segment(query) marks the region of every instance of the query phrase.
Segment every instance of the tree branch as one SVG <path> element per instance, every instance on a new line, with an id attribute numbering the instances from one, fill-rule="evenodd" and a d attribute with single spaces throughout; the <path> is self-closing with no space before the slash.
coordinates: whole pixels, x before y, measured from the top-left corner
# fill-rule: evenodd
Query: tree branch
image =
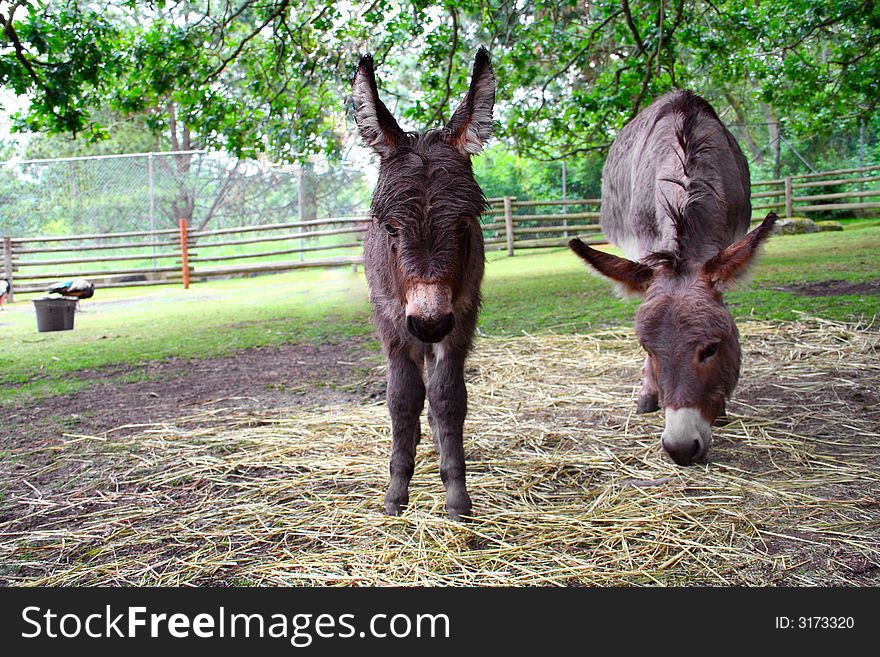
<path id="1" fill-rule="evenodd" d="M 200 231 L 204 230 L 224 200 L 234 179 L 236 179 L 238 170 L 242 160 L 237 159 L 233 169 L 229 171 L 220 188 L 216 193 L 213 201 L 203 220 L 201 221 L 197 230 Z"/>
<path id="2" fill-rule="evenodd" d="M 223 72 L 228 65 L 238 57 L 248 43 L 265 29 L 271 23 L 283 13 L 287 8 L 290 0 L 283 0 L 270 14 L 266 20 L 254 30 L 245 36 L 231 54 L 222 60 L 220 64 L 203 79 L 203 84 L 206 85 Z"/>
<path id="3" fill-rule="evenodd" d="M 538 114 L 543 110 L 546 105 L 546 91 L 549 85 L 556 79 L 568 71 L 574 64 L 585 52 L 593 47 L 594 40 L 599 31 L 605 27 L 608 23 L 621 14 L 623 9 L 614 12 L 591 31 L 586 45 L 575 53 L 564 66 L 564 67 L 553 74 L 549 77 L 542 87 L 541 92 L 542 102 L 532 115 Z"/>
<path id="4" fill-rule="evenodd" d="M 605 143 L 593 145 L 594 146 L 576 148 L 557 155 L 547 155 L 546 151 L 542 150 L 533 152 L 540 152 L 544 154 L 544 157 L 531 156 L 536 160 L 543 162 L 553 162 L 565 159 L 577 154 L 594 152 L 599 151 L 606 150 L 611 146 L 611 142 L 605 142 Z"/>
<path id="5" fill-rule="evenodd" d="M 645 46 L 637 27 L 634 22 L 628 0 L 621 0 L 622 8 L 626 18 L 626 22 L 635 40 L 640 54 L 645 54 Z"/>
<path id="6" fill-rule="evenodd" d="M 19 0 L 13 4 L 9 11 L 9 15 L 7 19 L 0 13 L 0 23 L 3 27 L 4 32 L 11 42 L 16 53 L 16 57 L 24 67 L 35 85 L 45 89 L 43 82 L 33 67 L 31 62 L 27 56 L 27 52 L 20 40 L 13 26 L 13 19 L 15 11 L 24 4 Z"/>
<path id="7" fill-rule="evenodd" d="M 452 43 L 449 51 L 447 72 L 445 80 L 445 92 L 443 100 L 440 102 L 429 120 L 429 125 L 437 117 L 441 123 L 445 123 L 443 111 L 451 96 L 451 79 L 455 54 L 457 50 L 459 25 L 457 12 L 454 7 L 450 6 L 449 9 L 452 20 Z"/>

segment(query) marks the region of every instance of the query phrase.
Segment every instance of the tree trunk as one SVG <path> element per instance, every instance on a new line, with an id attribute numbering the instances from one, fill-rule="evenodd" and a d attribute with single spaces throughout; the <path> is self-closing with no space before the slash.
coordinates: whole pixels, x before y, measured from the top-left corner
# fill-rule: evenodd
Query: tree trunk
<path id="1" fill-rule="evenodd" d="M 189 183 L 189 176 L 192 164 L 192 154 L 188 153 L 174 155 L 176 182 L 178 190 L 176 198 L 172 202 L 173 220 L 176 225 L 180 219 L 185 219 L 188 225 L 192 225 L 195 206 L 195 191 Z M 178 124 L 176 114 L 176 106 L 170 102 L 167 107 L 169 118 L 169 125 L 172 147 L 173 151 L 189 151 L 192 147 L 190 129 L 185 124 L 178 135 Z"/>
<path id="2" fill-rule="evenodd" d="M 725 90 L 724 95 L 730 106 L 733 110 L 739 126 L 741 134 L 752 155 L 752 161 L 758 164 L 763 164 L 764 160 L 764 156 L 762 150 L 758 145 L 748 125 L 747 118 L 743 106 L 730 91 Z"/>
<path id="3" fill-rule="evenodd" d="M 772 108 L 761 101 L 760 105 L 764 114 L 767 124 L 770 143 L 773 148 L 774 156 L 774 179 L 778 179 L 781 174 L 781 126 Z"/>

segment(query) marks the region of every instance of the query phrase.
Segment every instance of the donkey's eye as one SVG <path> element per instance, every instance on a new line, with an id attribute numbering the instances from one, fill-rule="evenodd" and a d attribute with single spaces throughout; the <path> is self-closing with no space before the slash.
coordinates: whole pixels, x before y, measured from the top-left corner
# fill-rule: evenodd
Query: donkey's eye
<path id="1" fill-rule="evenodd" d="M 389 223 L 385 223 L 384 227 L 387 233 L 392 237 L 397 237 L 398 233 L 397 229 L 392 225 Z"/>
<path id="2" fill-rule="evenodd" d="M 699 354 L 699 358 L 701 362 L 704 362 L 716 354 L 719 344 L 717 343 L 713 343 L 702 349 Z"/>

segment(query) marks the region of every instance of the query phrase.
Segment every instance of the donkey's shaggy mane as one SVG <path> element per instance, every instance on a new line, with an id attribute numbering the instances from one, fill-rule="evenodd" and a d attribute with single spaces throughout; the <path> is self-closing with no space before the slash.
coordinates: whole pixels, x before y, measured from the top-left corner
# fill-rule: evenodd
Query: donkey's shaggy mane
<path id="1" fill-rule="evenodd" d="M 685 273 L 691 264 L 677 252 L 671 251 L 654 251 L 640 261 L 653 269 L 661 269 L 677 275 Z"/>
<path id="2" fill-rule="evenodd" d="M 663 176 L 657 181 L 657 200 L 674 229 L 674 252 L 681 255 L 683 243 L 692 234 L 711 221 L 714 214 L 722 210 L 724 200 L 712 181 L 714 170 L 713 159 L 718 150 L 716 125 L 721 122 L 714 109 L 703 99 L 689 90 L 676 95 L 657 112 L 656 123 L 666 119 L 673 122 L 675 142 L 670 147 L 670 152 L 674 158 L 673 169 L 675 175 Z M 668 261 L 667 257 L 659 257 L 658 261 Z M 664 186 L 659 183 L 670 183 L 673 187 Z"/>

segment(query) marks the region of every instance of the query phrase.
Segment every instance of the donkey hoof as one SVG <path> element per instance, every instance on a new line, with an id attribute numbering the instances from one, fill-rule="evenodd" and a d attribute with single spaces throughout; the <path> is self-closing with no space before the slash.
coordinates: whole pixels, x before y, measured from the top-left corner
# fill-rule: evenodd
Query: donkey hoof
<path id="1" fill-rule="evenodd" d="M 393 491 L 389 489 L 385 497 L 384 502 L 386 514 L 390 516 L 399 516 L 408 504 L 408 491 L 404 490 L 404 492 Z"/>
<path id="2" fill-rule="evenodd" d="M 447 514 L 450 519 L 457 522 L 469 522 L 472 511 L 470 506 L 463 508 L 456 508 L 447 506 Z"/>
<path id="3" fill-rule="evenodd" d="M 394 517 L 400 516 L 405 508 L 406 508 L 406 504 L 402 504 L 394 502 L 386 501 L 385 504 L 385 511 L 386 515 Z"/>
<path id="4" fill-rule="evenodd" d="M 463 521 L 467 520 L 462 516 L 470 516 L 472 511 L 472 502 L 466 490 L 461 492 L 447 495 L 447 501 L 446 508 L 449 518 L 456 521 Z"/>
<path id="5" fill-rule="evenodd" d="M 659 410 L 659 399 L 657 394 L 645 394 L 638 396 L 636 412 L 640 414 L 654 412 Z"/>

